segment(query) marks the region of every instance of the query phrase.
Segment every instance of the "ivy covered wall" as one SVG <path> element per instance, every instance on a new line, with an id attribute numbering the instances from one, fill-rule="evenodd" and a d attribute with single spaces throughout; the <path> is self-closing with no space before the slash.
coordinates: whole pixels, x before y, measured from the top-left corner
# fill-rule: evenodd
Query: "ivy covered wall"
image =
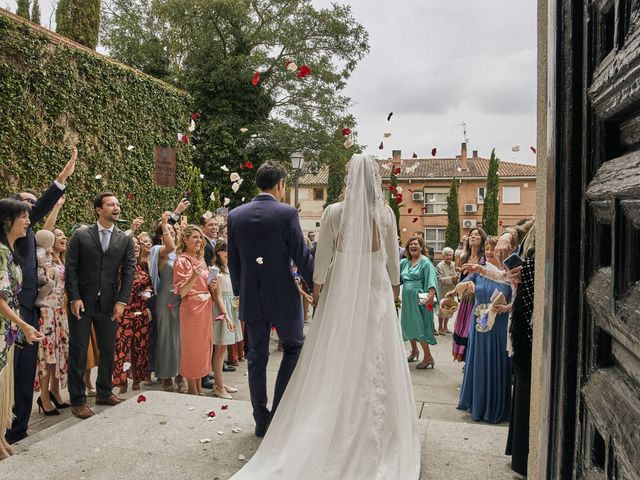
<path id="1" fill-rule="evenodd" d="M 53 181 L 70 156 L 72 144 L 78 147 L 77 170 L 69 180 L 66 201 L 57 224 L 66 229 L 76 221 L 93 222 L 92 204 L 94 196 L 102 191 L 113 191 L 118 197 L 122 206 L 122 217 L 129 220 L 142 215 L 147 221 L 142 229 L 149 229 L 153 219 L 158 218 L 163 210 L 173 208 L 188 188 L 188 176 L 192 176 L 191 147 L 177 140 L 177 132 L 188 133 L 192 102 L 188 94 L 83 48 L 0 9 L 0 198 L 27 187 L 41 192 Z M 153 179 L 153 145 L 177 146 L 177 186 L 173 188 L 155 186 Z"/>

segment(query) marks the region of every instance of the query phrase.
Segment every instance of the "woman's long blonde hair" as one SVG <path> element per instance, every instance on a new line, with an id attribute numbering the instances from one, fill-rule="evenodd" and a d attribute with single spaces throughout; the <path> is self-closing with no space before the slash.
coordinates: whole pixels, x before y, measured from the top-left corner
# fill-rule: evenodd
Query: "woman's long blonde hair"
<path id="1" fill-rule="evenodd" d="M 196 225 L 191 224 L 182 229 L 180 233 L 178 241 L 178 245 L 176 249 L 176 254 L 179 255 L 186 252 L 186 246 L 184 240 L 192 235 L 195 231 L 199 232 L 203 239 L 200 250 L 196 253 L 196 257 L 201 260 L 204 258 L 205 242 L 206 240 L 202 231 L 200 227 Z"/>

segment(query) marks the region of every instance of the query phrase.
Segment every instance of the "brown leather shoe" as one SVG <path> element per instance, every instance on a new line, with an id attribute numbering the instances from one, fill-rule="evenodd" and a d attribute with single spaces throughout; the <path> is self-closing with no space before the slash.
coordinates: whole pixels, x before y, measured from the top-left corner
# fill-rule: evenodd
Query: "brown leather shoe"
<path id="1" fill-rule="evenodd" d="M 95 414 L 86 404 L 79 406 L 73 407 L 71 411 L 74 416 L 81 419 L 86 419 L 91 417 L 95 415 Z"/>
<path id="2" fill-rule="evenodd" d="M 119 398 L 114 395 L 112 395 L 106 398 L 96 398 L 96 402 L 95 400 L 96 405 L 106 405 L 115 406 L 125 401 Z"/>

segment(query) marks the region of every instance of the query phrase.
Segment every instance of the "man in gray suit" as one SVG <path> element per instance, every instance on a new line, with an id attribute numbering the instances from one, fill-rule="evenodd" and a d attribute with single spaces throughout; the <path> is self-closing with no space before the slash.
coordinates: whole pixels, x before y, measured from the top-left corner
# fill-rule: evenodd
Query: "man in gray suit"
<path id="1" fill-rule="evenodd" d="M 77 230 L 69 241 L 66 255 L 65 286 L 69 302 L 69 358 L 68 387 L 74 416 L 83 419 L 95 415 L 86 404 L 86 392 L 83 377 L 86 366 L 90 329 L 93 323 L 100 353 L 97 382 L 96 405 L 118 405 L 122 400 L 112 394 L 112 372 L 117 324 L 122 315 L 129 298 L 135 271 L 134 247 L 132 237 L 114 227 L 120 216 L 120 206 L 117 199 L 111 192 L 99 194 L 94 203 L 94 208 L 98 218 L 97 223 L 88 228 Z"/>

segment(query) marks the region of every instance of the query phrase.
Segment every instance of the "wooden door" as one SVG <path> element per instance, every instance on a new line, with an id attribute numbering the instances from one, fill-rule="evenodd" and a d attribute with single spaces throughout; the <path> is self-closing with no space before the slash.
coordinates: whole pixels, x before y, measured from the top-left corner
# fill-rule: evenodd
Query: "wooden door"
<path id="1" fill-rule="evenodd" d="M 551 0 L 555 34 L 555 92 L 552 101 L 555 135 L 552 155 L 555 163 L 555 237 L 552 241 L 555 249 L 551 317 L 552 334 L 548 461 L 546 477 L 556 479 L 640 479 L 640 0 Z"/>

